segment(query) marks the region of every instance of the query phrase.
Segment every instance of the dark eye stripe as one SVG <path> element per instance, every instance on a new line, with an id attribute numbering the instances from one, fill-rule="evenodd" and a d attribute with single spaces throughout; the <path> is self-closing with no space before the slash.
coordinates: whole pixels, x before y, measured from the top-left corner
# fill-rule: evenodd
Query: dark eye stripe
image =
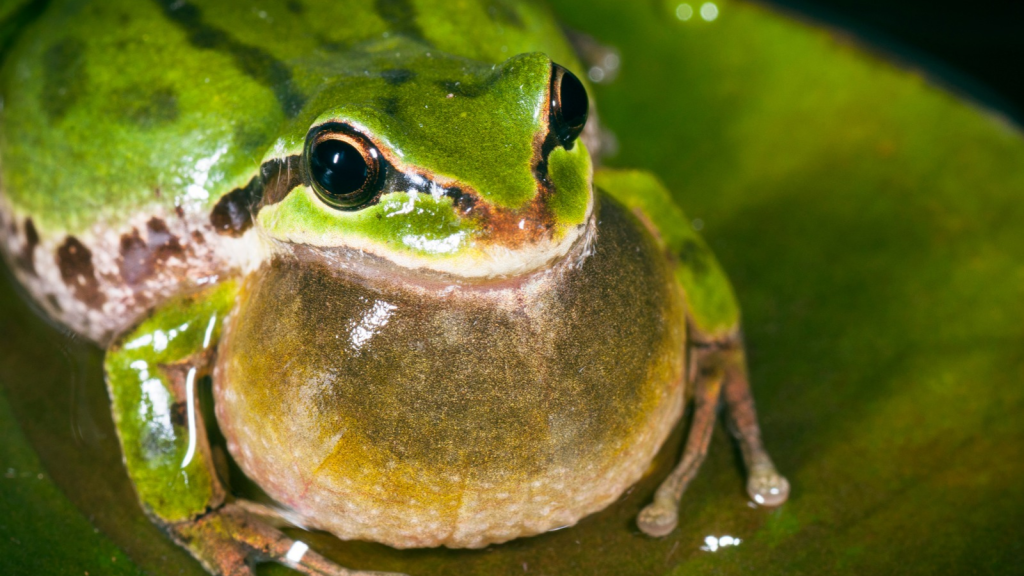
<path id="1" fill-rule="evenodd" d="M 284 199 L 290 191 L 302 185 L 301 157 L 296 155 L 280 159 L 274 159 L 266 162 L 260 167 L 260 171 L 243 187 L 237 188 L 222 196 L 210 213 L 210 223 L 218 234 L 236 237 L 240 236 L 252 227 L 254 214 L 263 206 L 274 204 Z"/>

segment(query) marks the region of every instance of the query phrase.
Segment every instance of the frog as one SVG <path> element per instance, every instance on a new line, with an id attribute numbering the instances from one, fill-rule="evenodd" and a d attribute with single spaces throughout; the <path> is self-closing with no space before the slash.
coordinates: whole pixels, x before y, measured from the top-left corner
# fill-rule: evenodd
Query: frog
<path id="1" fill-rule="evenodd" d="M 101 346 L 112 415 L 128 476 L 144 513 L 212 574 L 253 575 L 256 563 L 277 562 L 309 575 L 378 574 L 339 566 L 281 530 L 288 525 L 401 548 L 480 548 L 569 526 L 613 504 L 645 475 L 672 431 L 687 421 L 684 453 L 635 522 L 642 533 L 661 538 L 675 530 L 682 495 L 705 458 L 721 404 L 741 451 L 750 499 L 768 508 L 786 502 L 790 488 L 764 447 L 749 382 L 736 295 L 721 265 L 658 177 L 642 170 L 601 166 L 601 133 L 584 64 L 548 6 L 509 0 L 268 0 L 255 7 L 225 0 L 52 0 L 7 10 L 0 50 L 0 252 L 25 292 L 54 323 Z M 267 496 L 258 501 L 230 489 L 228 459 Z"/>

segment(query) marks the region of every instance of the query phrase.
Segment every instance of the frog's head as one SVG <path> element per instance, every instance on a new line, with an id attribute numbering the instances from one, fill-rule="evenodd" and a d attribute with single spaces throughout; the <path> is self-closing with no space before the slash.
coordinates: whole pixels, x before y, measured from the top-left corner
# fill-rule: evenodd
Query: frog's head
<path id="1" fill-rule="evenodd" d="M 522 54 L 492 66 L 417 50 L 400 57 L 394 49 L 367 54 L 358 74 L 347 73 L 328 83 L 310 102 L 308 118 L 274 148 L 281 177 L 270 176 L 256 220 L 261 231 L 278 242 L 328 249 L 354 249 L 408 268 L 428 269 L 466 277 L 506 276 L 530 271 L 566 253 L 585 230 L 593 209 L 592 168 L 589 156 L 579 137 L 587 119 L 588 99 L 583 84 L 570 72 L 539 53 Z"/>

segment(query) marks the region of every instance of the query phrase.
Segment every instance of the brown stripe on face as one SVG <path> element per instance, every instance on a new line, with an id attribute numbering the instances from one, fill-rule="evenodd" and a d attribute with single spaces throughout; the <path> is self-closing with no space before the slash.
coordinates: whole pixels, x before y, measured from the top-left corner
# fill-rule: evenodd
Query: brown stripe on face
<path id="1" fill-rule="evenodd" d="M 210 223 L 218 234 L 234 237 L 241 237 L 252 225 L 252 216 L 253 196 L 259 194 L 262 187 L 259 176 L 255 176 L 244 188 L 237 188 L 220 199 L 215 206 L 210 215 Z"/>
<path id="2" fill-rule="evenodd" d="M 215 231 L 219 234 L 238 238 L 253 226 L 253 214 L 262 206 L 274 204 L 280 201 L 293 189 L 303 183 L 300 156 L 295 155 L 282 159 L 275 159 L 264 163 L 260 169 L 260 173 L 252 178 L 246 186 L 233 190 L 220 199 L 211 212 L 210 221 Z"/>
<path id="3" fill-rule="evenodd" d="M 76 298 L 91 308 L 98 309 L 105 303 L 106 299 L 100 289 L 92 259 L 92 252 L 76 238 L 68 235 L 63 245 L 57 251 L 56 260 L 62 279 L 72 292 Z"/>
<path id="4" fill-rule="evenodd" d="M 259 207 L 275 204 L 283 200 L 294 188 L 307 183 L 305 179 L 305 173 L 302 167 L 300 155 L 294 155 L 281 159 L 277 159 L 264 163 L 261 169 L 261 176 L 263 184 L 262 196 L 257 203 Z"/>

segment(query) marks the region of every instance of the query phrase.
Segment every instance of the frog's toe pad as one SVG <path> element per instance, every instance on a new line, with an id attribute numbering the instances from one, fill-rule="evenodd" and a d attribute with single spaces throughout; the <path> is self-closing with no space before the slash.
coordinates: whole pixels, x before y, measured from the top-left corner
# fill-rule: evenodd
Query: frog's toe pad
<path id="1" fill-rule="evenodd" d="M 674 530 L 678 522 L 678 509 L 675 503 L 665 500 L 657 500 L 641 511 L 637 519 L 637 526 L 646 534 L 653 537 L 659 537 L 666 536 Z"/>
<path id="2" fill-rule="evenodd" d="M 760 506 L 775 507 L 781 505 L 788 499 L 790 488 L 789 481 L 774 470 L 755 472 L 748 478 L 747 491 L 751 499 Z"/>

